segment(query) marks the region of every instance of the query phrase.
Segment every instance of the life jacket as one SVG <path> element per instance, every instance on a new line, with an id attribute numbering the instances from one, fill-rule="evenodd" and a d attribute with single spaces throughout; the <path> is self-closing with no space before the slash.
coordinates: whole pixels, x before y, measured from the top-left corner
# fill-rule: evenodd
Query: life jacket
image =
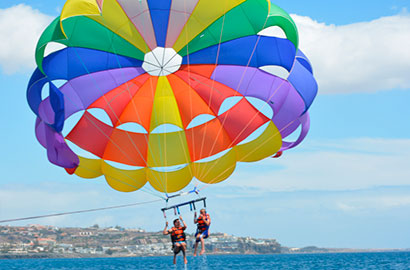
<path id="1" fill-rule="evenodd" d="M 201 233 L 202 232 L 208 229 L 210 227 L 205 223 L 205 219 L 202 215 L 198 217 L 197 222 L 198 229 Z M 209 214 L 206 214 L 207 219 L 210 219 Z"/>
<path id="2" fill-rule="evenodd" d="M 180 227 L 176 228 L 174 227 L 170 230 L 172 230 L 171 235 L 171 239 L 173 243 L 176 242 L 180 241 L 184 241 L 186 240 L 186 236 L 184 232 L 184 227 Z"/>

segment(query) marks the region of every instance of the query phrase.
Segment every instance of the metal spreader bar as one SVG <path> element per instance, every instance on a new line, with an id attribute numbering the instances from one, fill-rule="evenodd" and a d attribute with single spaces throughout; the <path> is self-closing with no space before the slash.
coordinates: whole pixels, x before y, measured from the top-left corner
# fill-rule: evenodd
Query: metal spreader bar
<path id="1" fill-rule="evenodd" d="M 183 206 L 189 205 L 191 211 L 196 210 L 196 206 L 195 203 L 203 202 L 204 207 L 206 208 L 206 197 L 205 197 L 190 201 L 175 205 L 164 208 L 161 209 L 161 210 L 164 214 L 165 217 L 165 211 L 173 209 L 175 215 L 180 215 L 180 211 L 179 208 Z"/>

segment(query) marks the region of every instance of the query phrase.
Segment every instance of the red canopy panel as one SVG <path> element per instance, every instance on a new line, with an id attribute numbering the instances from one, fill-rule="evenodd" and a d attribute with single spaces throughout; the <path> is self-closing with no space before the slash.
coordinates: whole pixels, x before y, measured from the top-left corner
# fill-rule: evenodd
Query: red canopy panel
<path id="1" fill-rule="evenodd" d="M 81 148 L 103 159 L 125 164 L 135 166 L 146 167 L 146 160 L 148 144 L 148 135 L 130 132 L 122 130 L 116 129 L 102 122 L 86 111 L 83 116 L 66 138 Z"/>
<path id="2" fill-rule="evenodd" d="M 113 130 L 113 128 L 109 126 L 102 122 L 86 111 L 78 123 L 65 138 L 78 146 L 83 149 L 103 159 L 105 148 L 108 142 Z"/>
<path id="3" fill-rule="evenodd" d="M 227 149 L 231 146 L 232 142 L 230 138 L 226 132 L 225 132 L 219 119 L 216 118 L 211 121 L 199 126 L 189 129 L 185 130 L 188 145 L 190 152 L 191 160 L 195 161 L 212 156 Z"/>
<path id="4" fill-rule="evenodd" d="M 204 114 L 215 115 L 203 99 L 199 96 L 197 92 L 190 87 L 184 80 L 175 75 L 172 74 L 167 77 L 169 81 L 173 91 L 176 99 L 183 124 L 185 129 L 190 123 L 193 119 L 199 115 Z"/>
<path id="5" fill-rule="evenodd" d="M 236 145 L 245 139 L 260 127 L 266 123 L 270 120 L 247 101 L 248 100 L 244 98 L 230 109 L 218 117 L 221 122 L 223 127 L 226 131 L 230 137 L 232 142 L 232 146 Z"/>
<path id="6" fill-rule="evenodd" d="M 148 136 L 148 134 L 144 134 L 125 131 L 124 130 L 114 129 L 112 134 L 111 139 L 107 144 L 103 158 L 106 160 L 108 160 L 133 166 L 147 167 Z"/>
<path id="7" fill-rule="evenodd" d="M 101 108 L 107 113 L 110 118 L 113 125 L 117 125 L 119 122 L 120 116 L 124 110 L 131 101 L 136 94 L 144 84 L 150 77 L 148 74 L 143 74 L 128 82 L 112 90 L 106 94 L 102 96 L 92 104 L 88 108 Z"/>
<path id="8" fill-rule="evenodd" d="M 127 123 L 131 122 L 140 124 L 144 127 L 146 131 L 150 131 L 150 126 L 152 111 L 153 104 L 158 80 L 158 77 L 150 77 L 135 95 L 122 112 L 119 119 L 120 121 L 116 126 L 122 123 Z"/>
<path id="9" fill-rule="evenodd" d="M 208 78 L 210 78 L 214 72 L 216 65 L 201 65 L 197 64 L 195 65 L 182 65 L 180 68 L 181 71 L 185 71 L 189 73 L 194 73 L 202 76 Z"/>
<path id="10" fill-rule="evenodd" d="M 237 96 L 242 96 L 241 94 L 229 87 L 223 84 L 219 83 L 215 81 L 197 74 L 189 73 L 185 71 L 179 71 L 174 73 L 192 87 L 208 105 L 216 116 L 218 113 L 219 109 L 222 104 L 228 97 Z"/>

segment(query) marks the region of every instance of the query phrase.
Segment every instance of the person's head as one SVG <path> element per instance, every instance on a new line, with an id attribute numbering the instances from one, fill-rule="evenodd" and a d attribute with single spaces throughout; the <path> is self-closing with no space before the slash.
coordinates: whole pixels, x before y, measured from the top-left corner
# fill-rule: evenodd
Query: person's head
<path id="1" fill-rule="evenodd" d="M 181 223 L 180 225 L 180 220 L 179 219 L 175 219 L 173 222 L 174 226 L 176 227 L 180 227 Z"/>
<path id="2" fill-rule="evenodd" d="M 201 215 L 206 215 L 206 210 L 205 209 L 201 209 L 200 212 Z"/>

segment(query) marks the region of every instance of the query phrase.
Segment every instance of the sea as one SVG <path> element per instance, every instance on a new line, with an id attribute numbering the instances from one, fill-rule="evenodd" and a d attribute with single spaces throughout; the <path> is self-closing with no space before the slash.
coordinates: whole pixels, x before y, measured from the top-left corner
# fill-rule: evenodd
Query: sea
<path id="1" fill-rule="evenodd" d="M 410 270 L 410 252 L 391 252 L 389 253 L 346 253 L 324 254 L 287 254 L 265 255 L 207 255 L 196 257 L 189 256 L 187 265 L 183 264 L 182 257 L 178 256 L 177 265 L 172 265 L 172 257 L 148 257 L 118 258 L 76 259 L 32 259 L 10 260 L 0 260 L 0 269 L 15 270 L 13 269 L 24 270 L 81 270 L 98 270 L 102 269 L 107 270 L 146 269 L 193 269 L 197 270 L 208 269 L 273 269 L 311 269 L 318 270 L 349 269 L 353 270 L 366 269 L 382 270 L 386 269 L 403 270 Z"/>

